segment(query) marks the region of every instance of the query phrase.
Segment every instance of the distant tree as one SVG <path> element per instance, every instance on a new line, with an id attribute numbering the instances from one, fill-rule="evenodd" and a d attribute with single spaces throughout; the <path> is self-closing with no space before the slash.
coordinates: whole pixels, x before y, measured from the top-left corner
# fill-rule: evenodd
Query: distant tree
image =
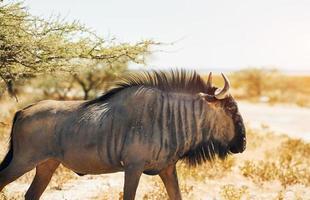
<path id="1" fill-rule="evenodd" d="M 265 93 L 270 90 L 274 90 L 276 86 L 277 82 L 271 82 L 271 80 L 275 80 L 275 78 L 278 74 L 279 73 L 277 70 L 273 69 L 269 69 L 254 67 L 248 67 L 250 68 L 243 69 L 236 72 L 232 74 L 233 84 L 234 82 L 234 88 L 242 89 L 243 90 L 245 95 L 249 98 L 254 98 L 261 97 Z"/>
<path id="2" fill-rule="evenodd" d="M 43 98 L 50 98 L 54 99 L 63 100 L 73 99 L 79 95 L 77 94 L 73 94 L 74 81 L 73 80 L 71 76 L 67 74 L 61 76 L 56 73 L 54 74 L 58 76 L 47 75 L 39 76 L 31 80 L 31 88 L 30 86 L 31 93 L 35 93 L 33 91 L 37 89 L 41 92 L 43 92 Z M 40 95 L 38 95 L 39 97 L 40 99 Z"/>
<path id="3" fill-rule="evenodd" d="M 86 100 L 97 95 L 97 94 L 94 93 L 100 91 L 105 91 L 110 87 L 111 83 L 117 79 L 120 73 L 124 72 L 126 68 L 126 66 L 115 66 L 111 68 L 100 69 L 96 68 L 91 70 L 87 70 L 86 72 L 82 73 L 77 73 L 73 75 L 73 79 L 75 83 L 77 83 L 82 89 L 84 95 L 82 99 Z"/>
<path id="4" fill-rule="evenodd" d="M 52 17 L 48 20 L 43 19 L 31 15 L 22 3 L 6 3 L 6 1 L 0 0 L 0 89 L 1 94 L 4 87 L 11 95 L 15 95 L 13 85 L 18 80 L 42 74 L 60 71 L 67 72 L 71 72 L 84 67 L 96 66 L 96 63 L 101 63 L 111 67 L 117 62 L 126 63 L 131 62 L 143 63 L 146 55 L 149 53 L 149 47 L 155 42 L 149 41 L 144 41 L 133 44 L 125 43 L 117 43 L 113 40 L 107 41 L 98 36 L 87 28 L 76 21 L 69 23 L 58 17 Z"/>
<path id="5" fill-rule="evenodd" d="M 43 76 L 39 76 L 31 80 L 31 88 L 33 89 L 38 88 L 37 92 L 42 91 L 45 98 L 50 98 L 62 100 L 75 99 L 82 99 L 86 100 L 100 95 L 114 85 L 115 81 L 118 80 L 120 75 L 127 71 L 127 64 L 117 65 L 116 66 L 114 62 L 114 67 L 105 67 L 101 65 L 94 66 L 84 70 L 84 71 L 77 73 L 67 73 L 64 75 L 59 75 L 59 73 L 55 73 L 56 76 L 47 75 Z"/>

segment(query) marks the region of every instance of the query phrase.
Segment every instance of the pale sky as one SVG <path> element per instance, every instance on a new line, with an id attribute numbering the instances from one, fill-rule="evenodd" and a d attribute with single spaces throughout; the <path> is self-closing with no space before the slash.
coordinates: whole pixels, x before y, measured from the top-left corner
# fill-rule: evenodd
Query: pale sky
<path id="1" fill-rule="evenodd" d="M 55 0 L 51 1 L 33 0 L 24 0 L 33 15 L 48 16 L 52 14 L 59 14 L 70 20 L 76 19 L 95 30 L 103 36 L 115 36 L 119 41 L 128 42 L 134 42 L 143 39 L 152 39 L 156 41 L 167 43 L 177 41 L 174 45 L 161 47 L 165 52 L 155 54 L 148 61 L 148 65 L 153 68 L 169 68 L 173 67 L 192 68 L 205 71 L 212 69 L 234 70 L 250 66 L 276 67 L 280 69 L 294 71 L 310 71 L 310 0 L 186 0 L 122 0 Z"/>

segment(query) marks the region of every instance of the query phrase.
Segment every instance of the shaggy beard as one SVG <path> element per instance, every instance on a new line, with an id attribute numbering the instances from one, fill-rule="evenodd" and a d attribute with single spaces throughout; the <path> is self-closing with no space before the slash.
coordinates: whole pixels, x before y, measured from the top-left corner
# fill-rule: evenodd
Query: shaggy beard
<path id="1" fill-rule="evenodd" d="M 230 153 L 228 146 L 226 146 L 215 140 L 209 140 L 209 141 L 201 143 L 193 149 L 190 150 L 184 154 L 181 158 L 183 160 L 190 166 L 195 166 L 200 165 L 208 161 L 212 161 L 217 157 L 221 159 L 225 159 Z"/>

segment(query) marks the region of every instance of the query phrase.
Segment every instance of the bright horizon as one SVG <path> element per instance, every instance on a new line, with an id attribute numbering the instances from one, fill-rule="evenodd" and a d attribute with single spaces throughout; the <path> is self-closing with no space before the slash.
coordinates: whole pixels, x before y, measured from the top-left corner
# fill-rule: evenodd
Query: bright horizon
<path id="1" fill-rule="evenodd" d="M 155 53 L 148 59 L 147 64 L 152 68 L 164 68 L 173 67 L 192 68 L 202 71 L 213 70 L 217 71 L 222 70 L 228 71 L 235 70 L 251 66 L 277 68 L 281 70 L 293 72 L 310 72 L 310 0 L 295 1 L 291 0 L 259 0 L 254 1 L 238 0 L 233 1 L 227 0 L 198 0 L 193 3 L 183 0 L 173 0 L 167 1 L 161 0 L 151 1 L 134 0 L 130 1 L 110 0 L 77 1 L 69 0 L 63 1 L 57 0 L 53 1 L 25 0 L 25 4 L 33 15 L 47 17 L 53 14 L 59 14 L 69 20 L 78 20 L 104 37 L 115 37 L 122 42 L 134 42 L 143 39 L 152 39 L 159 42 L 168 43 L 176 41 L 175 45 L 169 45 L 161 47 L 164 52 Z"/>

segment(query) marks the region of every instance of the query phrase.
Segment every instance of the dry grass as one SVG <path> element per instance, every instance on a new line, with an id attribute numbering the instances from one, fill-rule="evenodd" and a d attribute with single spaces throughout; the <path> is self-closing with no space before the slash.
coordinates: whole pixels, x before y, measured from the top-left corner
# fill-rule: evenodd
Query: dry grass
<path id="1" fill-rule="evenodd" d="M 303 184 L 310 187 L 310 156 L 310 144 L 304 142 L 300 140 L 292 139 L 288 139 L 281 144 L 279 148 L 272 152 L 266 152 L 265 160 L 258 161 L 254 161 L 248 160 L 240 167 L 241 171 L 244 176 L 249 178 L 258 183 L 260 182 L 276 180 L 280 181 L 283 186 L 286 187 L 289 185 L 299 184 Z"/>
<path id="2" fill-rule="evenodd" d="M 215 160 L 196 167 L 188 167 L 188 165 L 182 162 L 179 162 L 177 167 L 178 173 L 179 178 L 181 182 L 185 182 L 189 180 L 204 181 L 207 179 L 213 179 L 220 178 L 231 172 L 233 165 L 234 167 L 235 161 L 234 157 L 230 156 L 223 160 L 216 158 Z M 222 173 L 217 173 L 220 171 Z"/>
<path id="3" fill-rule="evenodd" d="M 1 191 L 0 194 L 0 200 L 7 200 L 9 199 L 5 196 L 4 192 Z"/>
<path id="4" fill-rule="evenodd" d="M 227 185 L 224 185 L 221 189 L 221 197 L 225 200 L 239 200 L 243 199 L 250 200 L 250 196 L 249 193 L 248 188 L 249 187 L 245 186 L 238 187 L 231 184 Z"/>
<path id="5" fill-rule="evenodd" d="M 144 194 L 142 198 L 144 200 L 159 200 L 168 199 L 168 196 L 165 188 L 163 184 L 159 179 L 155 179 L 152 185 L 153 190 L 149 192 Z M 192 185 L 185 184 L 181 184 L 180 187 L 182 194 L 184 194 L 183 197 L 185 199 L 192 199 L 193 195 L 193 190 L 194 186 Z"/>

